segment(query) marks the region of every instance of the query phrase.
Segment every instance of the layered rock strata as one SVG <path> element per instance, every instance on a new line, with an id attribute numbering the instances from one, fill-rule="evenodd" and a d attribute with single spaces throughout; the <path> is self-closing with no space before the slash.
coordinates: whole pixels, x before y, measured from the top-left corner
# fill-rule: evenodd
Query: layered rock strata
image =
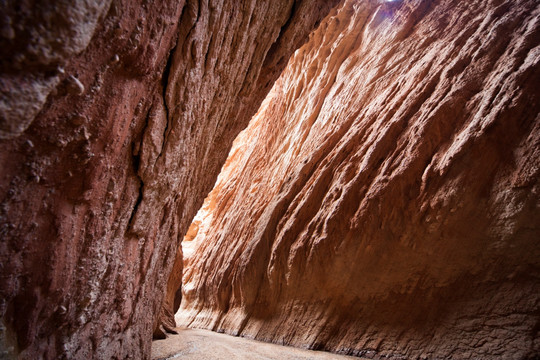
<path id="1" fill-rule="evenodd" d="M 347 1 L 334 10 L 290 61 L 247 129 L 238 137 L 217 182 L 185 240 L 184 300 L 178 315 L 179 323 L 279 343 L 379 358 L 527 359 L 540 355 L 540 185 L 538 181 L 540 162 L 540 3 L 528 0 L 512 1 L 505 0 L 439 1 L 404 0 L 391 2 Z"/>
<path id="2" fill-rule="evenodd" d="M 124 0 L 111 2 L 3 2 L 1 11 L 0 138 L 0 269 L 0 342 L 4 357 L 25 359 L 148 358 L 152 332 L 162 324 L 169 327 L 181 275 L 182 255 L 178 245 L 196 212 L 211 188 L 237 133 L 244 128 L 292 54 L 337 1 L 169 1 Z M 178 268 L 169 279 L 172 267 Z"/>

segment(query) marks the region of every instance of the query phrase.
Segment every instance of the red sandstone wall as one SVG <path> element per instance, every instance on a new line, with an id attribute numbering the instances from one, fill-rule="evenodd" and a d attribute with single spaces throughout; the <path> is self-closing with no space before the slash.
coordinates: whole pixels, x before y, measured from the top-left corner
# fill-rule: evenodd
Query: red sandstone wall
<path id="1" fill-rule="evenodd" d="M 0 82 L 0 265 L 0 347 L 7 357 L 26 359 L 148 358 L 152 330 L 171 313 L 171 302 L 181 277 L 181 253 L 176 250 L 192 219 L 215 180 L 235 136 L 245 126 L 293 52 L 336 1 L 168 1 L 125 0 L 110 2 L 11 2 L 2 4 L 0 24 L 1 63 Z M 160 319 L 160 310 L 168 286 L 169 294 Z M 175 258 L 177 269 L 169 279 Z"/>
<path id="2" fill-rule="evenodd" d="M 215 187 L 187 237 L 183 303 L 178 317 L 181 324 L 212 329 L 268 341 L 368 356 L 397 358 L 512 359 L 531 358 L 540 354 L 540 191 L 538 179 L 540 164 L 540 4 L 536 1 L 477 0 L 467 1 L 435 1 L 407 0 L 391 2 L 347 1 L 336 9 L 293 57 L 247 129 L 238 137 Z"/>

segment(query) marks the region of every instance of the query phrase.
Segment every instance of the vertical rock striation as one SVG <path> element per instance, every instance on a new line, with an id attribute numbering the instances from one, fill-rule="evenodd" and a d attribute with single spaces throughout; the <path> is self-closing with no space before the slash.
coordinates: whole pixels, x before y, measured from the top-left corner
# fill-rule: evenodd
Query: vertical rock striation
<path id="1" fill-rule="evenodd" d="M 235 136 L 247 123 L 294 51 L 337 1 L 158 1 L 134 0 L 100 1 L 58 1 L 47 4 L 9 1 L 2 4 L 1 24 L 0 127 L 0 344 L 5 356 L 25 359 L 148 358 L 153 329 L 171 320 L 182 261 L 178 245 L 206 194 L 210 190 Z M 172 266 L 178 268 L 169 279 Z"/>
<path id="2" fill-rule="evenodd" d="M 347 1 L 334 10 L 294 55 L 247 129 L 237 138 L 217 182 L 187 235 L 185 245 L 184 300 L 178 317 L 182 324 L 213 329 L 268 341 L 382 358 L 532 358 L 540 354 L 540 203 L 538 178 L 540 165 L 540 4 L 534 0 L 449 1 L 404 0 L 391 2 Z"/>

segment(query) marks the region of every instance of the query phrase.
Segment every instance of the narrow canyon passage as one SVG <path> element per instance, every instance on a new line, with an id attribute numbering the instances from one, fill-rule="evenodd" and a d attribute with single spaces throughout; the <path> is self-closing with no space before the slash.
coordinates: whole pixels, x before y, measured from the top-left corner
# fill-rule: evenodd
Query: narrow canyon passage
<path id="1" fill-rule="evenodd" d="M 12 1 L 0 3 L 0 272 L 0 349 L 6 358 L 33 359 L 149 359 L 152 334 L 159 336 L 174 323 L 174 297 L 182 279 L 176 270 L 183 263 L 179 244 L 205 197 L 211 189 L 236 135 L 245 127 L 288 60 L 338 0 L 295 1 L 291 0 L 138 0 L 74 1 L 55 0 L 22 2 Z"/>
<path id="2" fill-rule="evenodd" d="M 540 357 L 540 2 L 536 0 L 138 0 L 54 1 L 6 1 L 0 4 L 0 349 L 2 359 L 299 358 L 442 359 L 536 359 Z"/>

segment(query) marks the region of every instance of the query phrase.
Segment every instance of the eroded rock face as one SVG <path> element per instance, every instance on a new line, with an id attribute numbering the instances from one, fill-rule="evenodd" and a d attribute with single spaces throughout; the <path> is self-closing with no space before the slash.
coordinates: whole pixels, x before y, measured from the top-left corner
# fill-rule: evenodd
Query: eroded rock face
<path id="1" fill-rule="evenodd" d="M 0 289 L 1 345 L 8 355 L 25 359 L 148 358 L 152 331 L 172 318 L 174 298 L 182 274 L 176 271 L 168 278 L 174 264 L 181 269 L 181 252 L 177 251 L 180 240 L 211 187 L 238 132 L 244 128 L 292 54 L 336 1 L 271 1 L 122 1 L 112 2 L 56 2 L 52 5 L 8 2 L 2 12 L 2 42 L 12 47 L 1 55 L 2 73 L 0 77 L 2 87 L 0 149 L 0 262 L 1 266 Z M 39 88 L 42 74 L 53 70 L 54 81 Z M 32 109 L 21 109 L 19 99 L 29 105 Z M 22 54 L 12 63 L 11 54 Z M 64 20 L 54 31 L 48 28 Z M 167 288 L 170 292 L 161 308 Z"/>
<path id="2" fill-rule="evenodd" d="M 333 12 L 292 59 L 246 130 L 238 137 L 213 191 L 185 240 L 184 299 L 178 317 L 181 324 L 208 328 L 263 340 L 375 357 L 409 358 L 531 358 L 540 354 L 540 190 L 538 181 L 540 162 L 540 4 L 536 1 L 432 1 L 408 0 L 390 2 L 346 1 Z"/>
<path id="3" fill-rule="evenodd" d="M 51 2 L 31 0 L 33 1 L 4 1 L 0 8 L 0 44 L 3 54 L 0 58 L 1 73 L 0 92 L 2 98 L 0 102 L 0 139 L 16 137 L 26 130 L 45 103 L 48 95 L 58 84 L 63 73 L 63 68 L 69 57 L 76 55 L 86 48 L 92 37 L 97 25 L 110 5 L 111 1 L 84 1 L 58 0 Z"/>

